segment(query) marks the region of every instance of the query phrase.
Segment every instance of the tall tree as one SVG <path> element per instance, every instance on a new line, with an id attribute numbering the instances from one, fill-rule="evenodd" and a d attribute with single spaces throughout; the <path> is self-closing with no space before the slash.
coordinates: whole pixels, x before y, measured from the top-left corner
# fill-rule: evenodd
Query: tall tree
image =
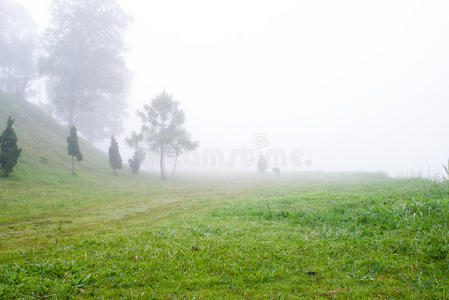
<path id="1" fill-rule="evenodd" d="M 47 54 L 41 62 L 41 74 L 48 76 L 48 86 L 49 96 L 56 114 L 72 125 L 76 119 L 83 122 L 83 133 L 88 137 L 92 131 L 96 133 L 91 138 L 103 138 L 105 134 L 105 128 L 112 127 L 116 130 L 117 122 L 121 126 L 121 118 L 126 100 L 129 75 L 124 58 L 126 50 L 124 39 L 124 34 L 128 26 L 129 20 L 116 0 L 53 0 L 51 8 L 51 23 L 44 35 L 43 44 Z"/>
<path id="2" fill-rule="evenodd" d="M 76 175 L 75 170 L 75 159 L 76 157 L 77 161 L 83 161 L 83 156 L 81 152 L 79 147 L 79 143 L 77 134 L 77 130 L 75 126 L 72 126 L 70 130 L 70 135 L 67 139 L 68 147 L 67 146 L 68 153 L 72 158 L 72 175 Z"/>
<path id="3" fill-rule="evenodd" d="M 0 137 L 0 168 L 2 169 L 4 177 L 8 177 L 11 172 L 16 165 L 21 153 L 22 149 L 19 149 L 17 145 L 17 137 L 13 128 L 14 120 L 9 116 L 6 129 L 5 129 Z"/>
<path id="4" fill-rule="evenodd" d="M 179 102 L 173 100 L 173 96 L 164 91 L 152 100 L 150 105 L 145 105 L 142 111 L 138 111 L 138 115 L 141 119 L 143 123 L 142 132 L 144 139 L 149 145 L 153 152 L 159 155 L 160 171 L 162 179 L 165 179 L 165 159 L 173 150 L 178 133 L 182 129 L 185 122 L 185 116 L 183 111 L 179 107 Z"/>
<path id="5" fill-rule="evenodd" d="M 36 75 L 36 68 L 35 53 L 37 46 L 37 35 L 35 22 L 25 9 L 14 1 L 8 0 L 0 0 L 0 91 L 17 95 L 23 98 L 29 82 Z"/>
<path id="6" fill-rule="evenodd" d="M 119 150 L 118 144 L 115 139 L 114 136 L 111 136 L 111 142 L 108 153 L 109 153 L 109 163 L 112 169 L 115 176 L 117 175 L 116 170 L 118 170 L 122 169 L 122 160 L 120 155 Z"/>
<path id="7" fill-rule="evenodd" d="M 112 94 L 107 97 L 100 97 L 95 100 L 93 109 L 88 111 L 84 111 L 78 114 L 76 120 L 77 118 L 78 129 L 82 132 L 86 139 L 92 143 L 102 140 L 109 137 L 114 133 L 119 133 L 123 132 L 124 122 L 123 118 L 128 115 L 126 112 L 127 104 L 126 100 L 130 90 L 127 88 L 121 94 Z"/>

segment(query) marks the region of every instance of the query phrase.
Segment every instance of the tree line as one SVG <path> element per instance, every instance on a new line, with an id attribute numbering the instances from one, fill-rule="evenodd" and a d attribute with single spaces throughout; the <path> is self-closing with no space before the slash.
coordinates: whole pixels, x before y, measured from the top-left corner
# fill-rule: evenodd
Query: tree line
<path id="1" fill-rule="evenodd" d="M 46 108 L 59 120 L 65 122 L 70 129 L 70 134 L 67 138 L 68 152 L 72 159 L 72 173 L 75 174 L 75 162 L 83 160 L 78 141 L 78 131 L 90 142 L 100 141 L 112 135 L 109 151 L 109 162 L 114 174 L 123 167 L 117 143 L 114 136 L 122 133 L 124 116 L 131 77 L 124 58 L 127 51 L 125 35 L 131 21 L 119 4 L 118 0 L 52 0 L 50 8 L 50 24 L 41 36 L 35 31 L 36 25 L 25 9 L 13 0 L 1 0 L 0 5 L 0 71 L 0 91 L 16 95 L 23 98 L 30 90 L 30 82 L 36 79 L 45 79 L 46 93 L 49 102 Z M 165 162 L 168 157 L 175 161 L 171 173 L 174 174 L 179 156 L 186 151 L 194 150 L 197 146 L 183 127 L 185 120 L 184 113 L 172 96 L 164 91 L 137 113 L 142 123 L 141 130 L 125 140 L 134 150 L 134 155 L 128 161 L 133 173 L 137 174 L 146 157 L 146 153 L 151 152 L 159 156 L 161 177 L 165 178 L 167 172 Z"/>
<path id="2" fill-rule="evenodd" d="M 130 137 L 126 138 L 127 144 L 134 149 L 134 154 L 128 161 L 129 166 L 134 174 L 138 174 L 142 164 L 147 157 L 146 153 L 151 152 L 157 155 L 159 159 L 160 175 L 162 179 L 166 179 L 166 160 L 169 158 L 173 160 L 173 167 L 170 174 L 174 176 L 178 160 L 181 155 L 197 148 L 198 142 L 193 141 L 184 126 L 185 120 L 185 114 L 179 106 L 179 102 L 174 100 L 173 96 L 164 91 L 162 93 L 153 98 L 149 104 L 145 105 L 142 110 L 137 110 L 137 115 L 140 119 L 142 123 L 140 132 L 133 131 Z M 84 158 L 79 147 L 77 132 L 76 126 L 71 126 L 71 135 L 67 138 L 68 148 L 67 146 L 68 153 L 72 158 L 72 174 L 75 174 L 75 160 L 80 161 Z M 122 159 L 120 153 L 118 144 L 114 136 L 111 136 L 111 143 L 108 151 L 109 163 L 114 175 L 117 175 L 117 170 L 122 169 Z"/>
<path id="3" fill-rule="evenodd" d="M 164 91 L 152 99 L 150 103 L 144 106 L 142 110 L 136 112 L 142 123 L 140 133 L 133 132 L 131 136 L 126 139 L 127 144 L 134 149 L 134 154 L 128 161 L 130 168 L 134 174 L 138 174 L 142 164 L 145 160 L 147 152 L 152 152 L 158 155 L 160 164 L 160 175 L 163 180 L 166 176 L 166 159 L 170 158 L 174 161 L 171 175 L 174 176 L 178 158 L 185 152 L 194 150 L 198 146 L 198 142 L 194 142 L 187 131 L 184 127 L 185 121 L 185 114 L 179 106 L 179 102 L 174 100 L 173 96 Z M 17 145 L 17 137 L 13 128 L 14 120 L 9 116 L 6 128 L 0 137 L 0 167 L 6 177 L 12 172 L 22 151 Z M 72 125 L 70 129 L 70 135 L 66 138 L 67 144 L 67 154 L 71 157 L 72 165 L 72 175 L 75 175 L 75 162 L 81 162 L 84 157 L 80 148 L 78 135 L 76 126 Z M 119 149 L 118 143 L 112 134 L 110 146 L 108 151 L 109 163 L 114 175 L 117 175 L 117 171 L 122 169 L 122 160 Z"/>

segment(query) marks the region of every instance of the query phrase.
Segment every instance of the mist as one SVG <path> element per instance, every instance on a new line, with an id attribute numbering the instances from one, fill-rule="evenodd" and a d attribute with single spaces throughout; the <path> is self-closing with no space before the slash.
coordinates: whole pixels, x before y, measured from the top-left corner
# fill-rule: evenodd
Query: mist
<path id="1" fill-rule="evenodd" d="M 132 131 L 141 128 L 135 113 L 164 89 L 172 94 L 186 114 L 186 126 L 194 139 L 199 142 L 199 148 L 182 161 L 181 169 L 199 169 L 254 170 L 254 159 L 241 159 L 242 154 L 251 156 L 261 152 L 280 151 L 287 159 L 282 169 L 295 170 L 359 171 L 381 171 L 393 175 L 416 173 L 431 175 L 442 172 L 442 165 L 449 157 L 449 120 L 447 116 L 449 92 L 449 3 L 445 1 L 312 1 L 228 1 L 221 3 L 205 1 L 121 1 L 122 6 L 133 20 L 125 36 L 129 49 L 125 60 L 132 74 L 123 131 L 117 139 L 126 158 L 132 155 L 132 149 L 126 146 L 125 139 Z M 49 24 L 49 1 L 19 0 L 43 32 Z M 207 163 L 210 152 L 221 153 L 223 162 Z M 42 88 L 39 95 L 28 99 L 33 102 L 45 101 L 45 92 Z M 106 141 L 95 144 L 103 150 L 108 149 Z"/>
<path id="2" fill-rule="evenodd" d="M 0 0 L 0 297 L 7 299 L 179 299 L 447 299 L 449 278 L 449 1 L 399 0 L 395 1 L 317 0 L 142 1 L 131 0 Z"/>

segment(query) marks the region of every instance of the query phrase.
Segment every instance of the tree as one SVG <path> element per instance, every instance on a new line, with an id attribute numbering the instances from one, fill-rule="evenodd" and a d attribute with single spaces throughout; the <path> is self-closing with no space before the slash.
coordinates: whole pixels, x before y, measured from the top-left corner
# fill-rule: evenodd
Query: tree
<path id="1" fill-rule="evenodd" d="M 78 127 L 88 141 L 92 143 L 103 140 L 109 137 L 114 133 L 122 133 L 124 126 L 124 122 L 123 117 L 128 116 L 125 112 L 127 106 L 126 99 L 129 91 L 108 97 L 101 97 L 95 100 L 92 110 L 82 112 L 77 115 L 77 121 Z"/>
<path id="2" fill-rule="evenodd" d="M 83 156 L 80 150 L 79 145 L 77 133 L 77 130 L 75 126 L 72 126 L 70 130 L 70 135 L 67 139 L 68 147 L 67 146 L 68 153 L 72 158 L 72 175 L 76 175 L 75 170 L 75 158 L 76 158 L 78 162 L 83 160 Z"/>
<path id="3" fill-rule="evenodd" d="M 22 149 L 19 149 L 17 145 L 17 137 L 13 128 L 12 127 L 15 121 L 9 116 L 7 123 L 7 126 L 0 137 L 0 168 L 2 169 L 4 177 L 8 177 L 11 172 L 16 165 L 21 153 Z"/>
<path id="4" fill-rule="evenodd" d="M 14 1 L 6 0 L 1 0 L 0 5 L 0 91 L 16 95 L 23 98 L 29 82 L 36 75 L 36 69 L 35 52 L 37 48 L 37 35 L 35 22 L 25 9 Z"/>
<path id="5" fill-rule="evenodd" d="M 40 72 L 48 77 L 47 89 L 54 112 L 71 126 L 74 122 L 83 123 L 81 131 L 92 140 L 104 138 L 109 128 L 122 129 L 121 119 L 126 102 L 128 83 L 130 75 L 125 63 L 124 56 L 126 51 L 124 39 L 124 34 L 128 26 L 129 20 L 116 0 L 53 0 L 51 10 L 51 23 L 44 35 L 43 45 L 47 55 L 41 61 Z"/>
<path id="6" fill-rule="evenodd" d="M 145 105 L 142 111 L 138 111 L 138 115 L 141 119 L 143 123 L 142 130 L 143 139 L 149 144 L 150 149 L 159 155 L 161 179 L 165 179 L 165 160 L 168 155 L 172 153 L 177 140 L 177 136 L 182 129 L 185 121 L 185 117 L 184 113 L 179 107 L 179 102 L 173 100 L 173 96 L 164 91 L 151 100 L 151 105 Z"/>
<path id="7" fill-rule="evenodd" d="M 111 136 L 111 143 L 109 149 L 109 163 L 112 169 L 115 176 L 117 175 L 116 170 L 121 169 L 122 169 L 122 160 L 120 155 L 119 150 L 118 144 L 115 139 L 114 136 Z"/>
<path id="8" fill-rule="evenodd" d="M 172 176 L 174 176 L 177 163 L 179 156 L 188 151 L 192 151 L 196 149 L 198 146 L 198 142 L 196 142 L 192 141 L 189 134 L 183 129 L 179 129 L 174 134 L 173 143 L 172 141 L 171 150 L 174 160 L 172 172 Z"/>
<path id="9" fill-rule="evenodd" d="M 266 159 L 261 155 L 260 156 L 258 159 L 257 164 L 258 171 L 261 173 L 264 173 L 266 170 L 268 166 L 267 163 Z"/>
<path id="10" fill-rule="evenodd" d="M 128 161 L 128 163 L 131 169 L 133 174 L 138 174 L 139 171 L 141 166 L 141 161 L 139 155 L 138 151 L 134 152 L 133 157 L 131 157 Z"/>
<path id="11" fill-rule="evenodd" d="M 141 145 L 141 144 L 143 140 L 143 135 L 141 134 L 137 134 L 137 133 L 133 131 L 131 137 L 127 138 L 126 141 L 128 145 L 134 149 L 134 152 L 133 157 L 128 160 L 129 165 L 133 173 L 134 174 L 138 174 L 139 171 L 142 164 L 146 157 L 145 153 Z"/>

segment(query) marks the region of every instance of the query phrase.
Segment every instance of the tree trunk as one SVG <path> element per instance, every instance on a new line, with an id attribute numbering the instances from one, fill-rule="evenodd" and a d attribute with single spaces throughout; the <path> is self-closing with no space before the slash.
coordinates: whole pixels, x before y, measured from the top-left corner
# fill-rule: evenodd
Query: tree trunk
<path id="1" fill-rule="evenodd" d="M 74 117 L 72 105 L 71 105 L 69 113 L 69 117 L 68 124 L 70 129 L 73 125 L 73 119 Z"/>
<path id="2" fill-rule="evenodd" d="M 71 97 L 69 101 L 70 101 L 69 110 L 69 120 L 68 118 L 69 127 L 70 129 L 73 125 L 74 121 L 74 112 L 75 108 L 74 105 L 74 101 L 75 93 L 72 91 L 70 95 L 70 97 Z"/>
<path id="3" fill-rule="evenodd" d="M 176 166 L 177 165 L 178 153 L 177 154 L 176 152 L 175 157 L 172 173 L 172 177 L 174 177 Z"/>
<path id="4" fill-rule="evenodd" d="M 163 144 L 161 144 L 160 151 L 160 163 L 161 179 L 163 180 L 165 179 L 164 168 L 164 149 Z"/>
<path id="5" fill-rule="evenodd" d="M 18 87 L 17 92 L 17 96 L 22 99 L 25 99 L 25 93 L 29 80 L 29 78 L 24 78 L 20 87 Z"/>
<path id="6" fill-rule="evenodd" d="M 75 175 L 75 171 L 74 162 L 75 164 L 74 160 L 74 156 L 72 156 L 72 175 Z"/>

